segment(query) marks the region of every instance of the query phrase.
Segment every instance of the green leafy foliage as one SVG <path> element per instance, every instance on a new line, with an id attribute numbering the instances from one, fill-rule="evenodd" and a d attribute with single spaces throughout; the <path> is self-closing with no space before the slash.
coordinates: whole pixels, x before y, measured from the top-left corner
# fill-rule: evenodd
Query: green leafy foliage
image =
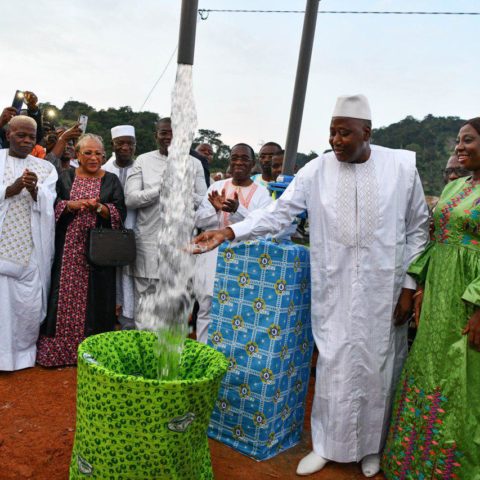
<path id="1" fill-rule="evenodd" d="M 210 171 L 215 172 L 220 171 L 224 172 L 228 169 L 230 151 L 230 147 L 224 143 L 220 138 L 221 134 L 213 130 L 205 129 L 199 129 L 198 134 L 195 138 L 192 147 L 194 148 L 202 143 L 207 143 L 211 145 L 214 152 L 214 156 L 211 164 L 210 165 Z"/>
<path id="2" fill-rule="evenodd" d="M 55 105 L 47 104 L 41 104 L 42 111 L 53 110 L 56 114 L 53 122 L 58 126 L 62 125 L 69 126 L 73 125 L 78 119 L 79 115 L 84 114 L 88 116 L 87 132 L 93 133 L 101 136 L 104 141 L 107 154 L 107 159 L 111 154 L 111 134 L 110 129 L 114 126 L 127 124 L 135 126 L 136 139 L 137 145 L 136 149 L 137 155 L 143 153 L 157 149 L 155 138 L 155 124 L 159 118 L 158 114 L 151 112 L 135 112 L 128 106 L 97 111 L 86 103 L 70 100 L 65 103 L 62 108 L 58 109 Z"/>
<path id="3" fill-rule="evenodd" d="M 459 130 L 464 121 L 458 117 L 436 117 L 428 114 L 422 121 L 409 116 L 398 122 L 382 128 L 373 130 L 372 143 L 391 148 L 400 148 L 415 151 L 417 155 L 417 166 L 426 195 L 439 195 L 444 187 L 442 172 L 455 147 L 455 140 Z"/>

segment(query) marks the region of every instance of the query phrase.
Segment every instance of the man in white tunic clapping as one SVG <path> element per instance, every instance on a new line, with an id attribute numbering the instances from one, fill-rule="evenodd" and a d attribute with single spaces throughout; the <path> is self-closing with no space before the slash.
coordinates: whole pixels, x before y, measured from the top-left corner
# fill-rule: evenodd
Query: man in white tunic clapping
<path id="1" fill-rule="evenodd" d="M 223 228 L 244 219 L 251 211 L 268 206 L 271 202 L 271 197 L 267 188 L 252 181 L 250 177 L 251 171 L 255 164 L 255 155 L 253 150 L 249 145 L 241 143 L 233 146 L 230 155 L 230 170 L 232 174 L 232 178 L 216 182 L 210 186 L 205 197 L 195 215 L 195 227 L 202 229 Z M 201 256 L 197 257 L 194 278 L 194 288 L 196 297 L 199 304 L 196 333 L 198 341 L 207 343 L 216 268 L 218 250 L 216 249 Z"/>
<path id="2" fill-rule="evenodd" d="M 56 195 L 55 189 L 57 174 L 55 167 L 47 161 L 29 155 L 36 142 L 37 123 L 30 117 L 19 115 L 10 120 L 7 133 L 10 148 L 0 150 L 0 303 L 1 307 L 0 324 L 0 370 L 12 371 L 34 366 L 36 355 L 36 346 L 40 325 L 45 317 L 47 300 L 54 249 L 54 232 L 55 226 L 53 205 Z"/>

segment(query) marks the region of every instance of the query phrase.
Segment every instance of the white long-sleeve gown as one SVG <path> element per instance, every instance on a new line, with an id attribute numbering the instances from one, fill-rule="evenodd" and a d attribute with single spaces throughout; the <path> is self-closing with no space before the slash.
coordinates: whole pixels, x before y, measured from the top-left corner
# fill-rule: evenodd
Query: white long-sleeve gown
<path id="1" fill-rule="evenodd" d="M 415 153 L 372 146 L 371 158 L 363 164 L 346 164 L 338 161 L 332 152 L 312 161 L 301 169 L 282 197 L 266 209 L 253 212 L 246 220 L 231 226 L 238 240 L 277 232 L 291 223 L 294 216 L 307 208 L 310 225 L 312 302 L 312 326 L 314 338 L 319 351 L 315 391 L 311 420 L 314 451 L 325 458 L 340 462 L 358 461 L 368 454 L 379 453 L 383 446 L 390 414 L 393 392 L 407 352 L 407 326 L 397 327 L 393 326 L 393 313 L 402 287 L 415 288 L 415 283 L 406 274 L 406 269 L 415 256 L 421 252 L 428 239 L 428 213 L 420 180 L 415 167 Z"/>
<path id="2" fill-rule="evenodd" d="M 55 187 L 58 176 L 55 167 L 48 162 L 29 155 L 24 159 L 8 157 L 8 149 L 1 149 L 0 154 L 0 303 L 1 307 L 0 324 L 0 370 L 12 371 L 35 366 L 36 346 L 40 325 L 46 315 L 47 301 L 54 250 L 54 240 L 55 224 L 53 207 L 56 194 Z M 5 198 L 7 187 L 20 177 L 26 168 L 37 174 L 38 180 L 37 200 L 33 201 L 30 195 L 24 188 L 21 193 L 12 197 Z"/>

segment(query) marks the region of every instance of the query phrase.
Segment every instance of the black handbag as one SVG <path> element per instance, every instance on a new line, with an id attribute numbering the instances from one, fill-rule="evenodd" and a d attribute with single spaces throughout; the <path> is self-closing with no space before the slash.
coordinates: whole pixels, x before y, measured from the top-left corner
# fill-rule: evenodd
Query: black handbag
<path id="1" fill-rule="evenodd" d="M 87 259 L 91 265 L 103 267 L 117 267 L 129 265 L 136 259 L 136 250 L 135 235 L 133 230 L 125 228 L 122 223 L 121 229 L 97 228 L 90 229 L 87 246 Z"/>

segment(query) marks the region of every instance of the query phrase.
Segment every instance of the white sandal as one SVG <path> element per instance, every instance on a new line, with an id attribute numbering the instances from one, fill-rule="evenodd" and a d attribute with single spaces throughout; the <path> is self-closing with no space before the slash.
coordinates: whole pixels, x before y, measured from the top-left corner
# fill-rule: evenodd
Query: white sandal
<path id="1" fill-rule="evenodd" d="M 310 475 L 319 471 L 323 469 L 328 462 L 328 460 L 312 451 L 299 462 L 296 472 L 297 475 L 305 476 Z"/>
<path id="2" fill-rule="evenodd" d="M 380 472 L 380 454 L 372 454 L 366 456 L 362 459 L 361 464 L 362 471 L 365 477 L 372 477 L 376 475 L 376 474 Z"/>

